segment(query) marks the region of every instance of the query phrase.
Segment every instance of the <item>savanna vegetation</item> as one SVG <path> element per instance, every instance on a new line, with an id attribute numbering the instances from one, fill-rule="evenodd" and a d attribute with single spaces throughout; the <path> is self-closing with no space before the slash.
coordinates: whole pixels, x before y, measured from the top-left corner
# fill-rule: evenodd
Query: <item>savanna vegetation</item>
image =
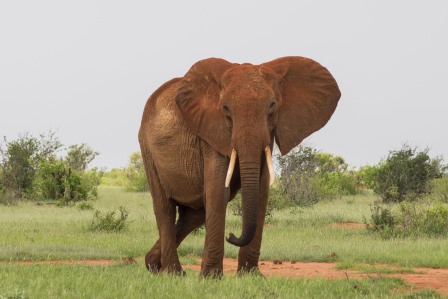
<path id="1" fill-rule="evenodd" d="M 5 137 L 0 144 L 0 203 L 11 204 L 18 200 L 51 200 L 63 205 L 70 204 L 82 200 L 94 199 L 97 195 L 97 188 L 101 174 L 96 168 L 87 170 L 88 164 L 99 154 L 85 144 L 64 146 L 53 132 L 34 137 L 26 133 L 14 140 L 8 141 Z M 65 151 L 65 155 L 60 154 Z"/>
<path id="2" fill-rule="evenodd" d="M 0 256 L 0 298 L 77 298 L 84 297 L 107 298 L 174 298 L 222 298 L 226 297 L 247 298 L 385 298 L 392 297 L 415 298 L 438 298 L 438 294 L 430 290 L 416 290 L 402 280 L 395 278 L 383 278 L 331 280 L 320 278 L 277 278 L 261 279 L 255 276 L 235 277 L 227 275 L 220 281 L 199 279 L 193 270 L 187 269 L 187 277 L 149 274 L 143 265 L 143 256 L 158 237 L 156 225 L 146 184 L 141 156 L 137 153 L 131 154 L 127 167 L 108 171 L 87 168 L 97 153 L 86 145 L 77 145 L 65 148 L 52 133 L 35 138 L 26 134 L 13 141 L 3 140 L 1 153 Z M 377 263 L 392 264 L 404 267 L 448 267 L 448 184 L 447 169 L 441 157 L 430 158 L 429 151 L 403 146 L 400 150 L 393 151 L 377 165 L 353 169 L 342 158 L 307 147 L 298 148 L 287 156 L 278 158 L 278 177 L 272 189 L 261 252 L 261 260 L 338 262 L 339 267 L 360 269 L 368 274 L 368 267 Z M 178 247 L 182 264 L 198 264 L 203 249 L 204 229 L 199 229 L 192 234 Z M 117 262 L 110 265 L 20 264 L 24 261 L 69 260 L 91 260 L 109 259 Z M 229 204 L 226 225 L 226 233 L 240 230 L 239 202 L 237 198 Z M 345 222 L 365 224 L 367 228 L 355 229 L 333 225 Z M 238 248 L 226 243 L 225 256 L 237 258 Z M 137 263 L 121 263 L 122 257 L 132 257 Z"/>

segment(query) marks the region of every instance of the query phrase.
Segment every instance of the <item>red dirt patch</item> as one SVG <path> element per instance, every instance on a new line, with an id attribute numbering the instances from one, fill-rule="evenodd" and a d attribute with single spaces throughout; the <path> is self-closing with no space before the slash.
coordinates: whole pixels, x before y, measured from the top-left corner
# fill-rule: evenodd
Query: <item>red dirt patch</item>
<path id="1" fill-rule="evenodd" d="M 274 260 L 272 261 L 260 261 L 259 266 L 260 272 L 267 277 L 287 277 L 291 278 L 308 277 L 320 277 L 330 279 L 360 279 L 372 277 L 393 277 L 400 278 L 410 284 L 415 286 L 420 289 L 427 288 L 433 289 L 438 292 L 447 295 L 448 293 L 448 269 L 418 268 L 413 269 L 417 273 L 390 274 L 364 273 L 353 270 L 339 270 L 335 269 L 337 262 L 328 263 L 284 261 Z M 235 274 L 238 266 L 237 260 L 228 258 L 224 258 L 224 272 L 228 274 Z M 191 269 L 200 272 L 200 265 L 182 265 L 187 269 Z"/>
<path id="2" fill-rule="evenodd" d="M 366 226 L 366 225 L 362 223 L 350 222 L 342 222 L 340 223 L 333 223 L 329 225 L 330 227 L 343 228 L 359 229 L 367 227 Z"/>
<path id="3" fill-rule="evenodd" d="M 26 265 L 93 265 L 104 266 L 108 265 L 117 264 L 118 262 L 114 260 L 109 260 L 101 259 L 99 260 L 56 260 L 34 261 L 29 261 L 7 262 L 13 264 Z"/>

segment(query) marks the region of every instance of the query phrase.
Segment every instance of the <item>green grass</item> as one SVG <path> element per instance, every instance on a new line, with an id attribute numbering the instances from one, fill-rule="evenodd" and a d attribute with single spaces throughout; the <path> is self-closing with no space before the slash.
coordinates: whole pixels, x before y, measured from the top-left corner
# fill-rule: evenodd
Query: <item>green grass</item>
<path id="1" fill-rule="evenodd" d="M 18 298 L 385 298 L 392 297 L 397 290 L 409 292 L 410 288 L 398 279 L 368 279 L 359 281 L 351 280 L 301 279 L 264 278 L 249 276 L 236 278 L 232 277 L 225 277 L 221 280 L 201 279 L 194 273 L 187 271 L 187 277 L 178 277 L 167 275 L 151 275 L 142 267 L 133 265 L 125 266 L 116 265 L 112 266 L 54 265 L 37 265 L 25 266 L 2 264 L 0 268 L 0 276 L 8 278 L 0 280 L 0 298 L 11 296 Z"/>
<path id="2" fill-rule="evenodd" d="M 34 202 L 22 202 L 10 206 L 0 205 L 0 262 L 0 298 L 53 298 L 64 297 L 115 298 L 168 297 L 173 298 L 222 297 L 251 298 L 318 298 L 395 297 L 410 291 L 401 281 L 393 279 L 374 279 L 358 281 L 314 279 L 294 279 L 272 278 L 262 280 L 252 277 L 237 278 L 227 275 L 221 281 L 201 280 L 196 273 L 189 272 L 186 278 L 172 277 L 168 275 L 155 276 L 146 272 L 142 258 L 157 239 L 158 235 L 149 194 L 125 192 L 115 187 L 99 187 L 99 199 L 93 202 L 93 210 L 84 210 L 74 207 L 59 207 L 45 203 L 38 205 Z M 330 226 L 334 222 L 363 222 L 363 217 L 369 217 L 371 205 L 376 198 L 368 194 L 360 196 L 343 198 L 329 202 L 323 202 L 311 207 L 275 211 L 265 228 L 260 259 L 276 259 L 298 261 L 324 261 L 335 260 L 341 264 L 359 268 L 361 264 L 390 263 L 403 267 L 448 267 L 448 240 L 442 238 L 382 239 L 364 229 L 355 229 Z M 88 229 L 95 210 L 106 211 L 117 210 L 124 205 L 129 213 L 127 229 L 119 233 L 95 232 Z M 6 261 L 35 260 L 120 259 L 127 256 L 136 258 L 140 261 L 137 265 L 125 266 L 39 265 L 17 265 Z M 196 263 L 196 258 L 202 255 L 205 229 L 190 235 L 178 249 L 183 263 Z M 226 234 L 233 232 L 238 235 L 241 229 L 241 219 L 228 212 Z M 238 248 L 226 243 L 225 253 L 227 257 L 237 257 Z M 433 291 L 421 291 L 420 297 L 437 297 Z M 375 271 L 365 267 L 359 271 Z"/>
<path id="3" fill-rule="evenodd" d="M 262 258 L 269 259 L 277 258 L 285 260 L 310 261 L 326 261 L 331 253 L 336 253 L 338 262 L 348 260 L 363 263 L 394 263 L 409 267 L 416 266 L 439 267 L 448 267 L 448 256 L 445 251 L 448 246 L 448 238 L 407 238 L 385 240 L 369 232 L 365 229 L 358 229 L 334 227 L 328 225 L 337 222 L 354 222 L 363 223 L 363 217 L 369 218 L 370 212 L 370 206 L 376 198 L 372 196 L 362 196 L 352 201 L 345 199 L 322 203 L 309 208 L 300 209 L 299 212 L 293 213 L 289 210 L 279 211 L 274 212 L 274 224 L 266 226 L 262 248 Z"/>
<path id="4" fill-rule="evenodd" d="M 38 205 L 33 202 L 20 203 L 15 206 L 0 206 L 0 260 L 97 259 L 101 258 L 116 259 L 126 256 L 138 257 L 143 256 L 158 238 L 157 231 L 149 194 L 125 192 L 118 188 L 102 186 L 99 190 L 99 199 L 93 202 L 93 210 L 82 210 L 72 207 L 63 208 L 48 204 Z M 448 256 L 446 252 L 448 240 L 443 238 L 409 238 L 384 240 L 362 229 L 331 227 L 330 223 L 341 222 L 362 222 L 364 216 L 369 217 L 371 203 L 376 199 L 372 195 L 344 198 L 330 202 L 319 203 L 313 207 L 275 211 L 271 220 L 265 227 L 261 253 L 261 259 L 275 259 L 301 261 L 328 261 L 328 256 L 335 252 L 337 261 L 351 261 L 359 263 L 393 263 L 408 267 L 418 266 L 439 267 L 448 267 Z M 92 232 L 87 227 L 93 218 L 94 210 L 106 211 L 117 210 L 124 205 L 129 212 L 127 229 L 122 233 Z M 200 230 L 197 234 L 191 235 L 183 242 L 179 249 L 180 255 L 202 255 L 205 230 Z M 233 232 L 239 235 L 241 228 L 241 218 L 228 212 L 226 234 Z M 226 242 L 225 252 L 227 257 L 236 257 L 239 249 Z"/>
<path id="5" fill-rule="evenodd" d="M 380 265 L 370 264 L 365 264 L 355 263 L 351 261 L 345 261 L 338 264 L 334 269 L 343 270 L 355 270 L 359 272 L 366 273 L 389 274 L 413 274 L 417 272 L 413 268 L 405 267 L 390 265 L 378 264 Z"/>
<path id="6" fill-rule="evenodd" d="M 100 189 L 99 199 L 93 203 L 94 208 L 103 211 L 118 210 L 121 205 L 126 206 L 129 213 L 129 229 L 122 233 L 92 232 L 87 228 L 93 218 L 94 210 L 82 210 L 71 207 L 58 207 L 46 204 L 38 205 L 33 202 L 20 203 L 16 206 L 0 206 L 0 260 L 21 260 L 76 259 L 91 259 L 104 258 L 117 259 L 124 256 L 140 256 L 146 251 L 157 235 L 154 218 L 150 206 L 149 194 L 139 193 L 125 193 L 118 188 L 109 187 Z"/>

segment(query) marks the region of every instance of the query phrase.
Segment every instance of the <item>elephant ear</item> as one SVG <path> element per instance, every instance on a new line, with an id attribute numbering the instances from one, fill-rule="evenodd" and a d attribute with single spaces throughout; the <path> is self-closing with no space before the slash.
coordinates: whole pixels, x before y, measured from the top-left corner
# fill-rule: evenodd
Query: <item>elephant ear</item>
<path id="1" fill-rule="evenodd" d="M 221 111 L 220 98 L 220 80 L 225 71 L 235 65 L 225 60 L 216 58 L 209 58 L 195 63 L 186 74 L 180 84 L 176 98 L 176 102 L 179 109 L 187 126 L 191 131 L 209 144 L 214 149 L 224 155 L 230 156 L 231 152 L 231 148 L 230 144 L 231 138 L 231 133 L 226 124 L 225 117 Z"/>
<path id="2" fill-rule="evenodd" d="M 278 114 L 278 121 L 275 136 L 278 145 L 282 155 L 286 154 L 293 148 L 302 142 L 305 138 L 321 128 L 326 124 L 332 115 L 336 107 L 341 94 L 336 81 L 326 68 L 313 60 L 303 57 L 293 56 L 295 57 L 283 57 L 263 64 L 263 66 L 269 67 L 280 76 L 280 90 L 282 98 Z"/>

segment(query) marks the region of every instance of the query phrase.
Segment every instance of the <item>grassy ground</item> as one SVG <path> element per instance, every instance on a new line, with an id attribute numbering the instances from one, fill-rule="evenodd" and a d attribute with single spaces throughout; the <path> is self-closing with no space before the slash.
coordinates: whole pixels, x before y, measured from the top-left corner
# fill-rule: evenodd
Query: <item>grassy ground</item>
<path id="1" fill-rule="evenodd" d="M 394 279 L 374 279 L 357 282 L 316 279 L 272 279 L 262 280 L 252 277 L 240 278 L 226 277 L 219 282 L 198 279 L 196 275 L 191 273 L 185 278 L 166 276 L 154 276 L 147 273 L 142 264 L 125 266 L 37 265 L 28 266 L 0 262 L 0 298 L 49 298 L 66 297 L 115 298 L 166 297 L 193 298 L 197 297 L 276 298 L 368 297 L 372 298 L 398 296 L 397 290 L 405 287 L 401 281 Z M 124 205 L 129 212 L 129 228 L 122 233 L 93 232 L 86 229 L 93 217 L 94 210 L 83 211 L 75 207 L 62 208 L 47 204 L 37 205 L 33 202 L 21 203 L 16 206 L 0 206 L 0 261 L 74 259 L 120 259 L 127 256 L 142 257 L 157 239 L 157 231 L 149 194 L 127 193 L 113 187 L 102 187 L 99 191 L 99 199 L 93 203 L 94 208 L 103 211 L 117 210 Z M 370 234 L 364 229 L 332 227 L 331 222 L 361 222 L 370 215 L 370 206 L 375 198 L 366 195 L 341 199 L 332 202 L 322 203 L 310 208 L 275 211 L 265 228 L 261 258 L 303 261 L 321 261 L 336 260 L 346 265 L 361 263 L 392 263 L 407 267 L 417 266 L 448 267 L 448 239 L 399 239 L 383 240 Z M 191 262 L 195 256 L 201 256 L 205 230 L 199 230 L 196 234 L 189 236 L 178 249 L 183 261 Z M 239 235 L 241 219 L 228 213 L 226 233 L 233 232 Z M 237 257 L 237 248 L 226 243 L 225 253 L 229 257 Z M 420 296 L 435 296 L 435 293 L 421 293 Z"/>
<path id="2" fill-rule="evenodd" d="M 226 277 L 219 281 L 199 279 L 194 273 L 188 272 L 186 277 L 179 278 L 167 275 L 150 275 L 140 266 L 112 266 L 34 265 L 32 266 L 0 266 L 2 277 L 7 277 L 6 281 L 0 281 L 0 298 L 9 296 L 16 298 L 179 298 L 383 298 L 398 294 L 407 287 L 399 279 L 372 279 L 357 281 L 314 279 L 286 279 L 274 278 L 264 279 L 257 277 L 244 277 L 240 278 Z"/>

